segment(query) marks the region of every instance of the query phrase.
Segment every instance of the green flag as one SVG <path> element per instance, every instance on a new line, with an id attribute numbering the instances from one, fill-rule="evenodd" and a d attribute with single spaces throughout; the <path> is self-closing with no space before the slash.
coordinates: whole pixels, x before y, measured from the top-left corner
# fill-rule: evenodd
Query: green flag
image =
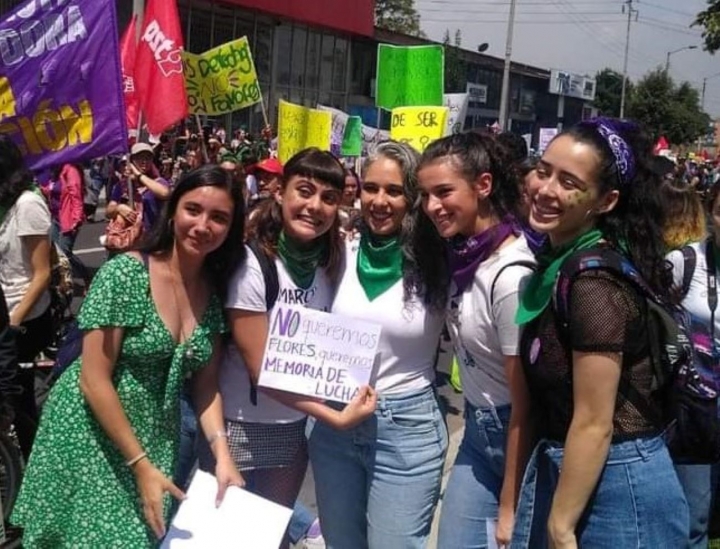
<path id="1" fill-rule="evenodd" d="M 362 154 L 363 137 L 362 128 L 362 119 L 358 116 L 349 116 L 346 123 L 341 148 L 341 156 L 361 156 Z"/>
<path id="2" fill-rule="evenodd" d="M 405 106 L 442 106 L 444 89 L 444 50 L 442 45 L 420 46 L 393 46 L 379 43 L 376 88 L 376 106 L 389 110 Z"/>

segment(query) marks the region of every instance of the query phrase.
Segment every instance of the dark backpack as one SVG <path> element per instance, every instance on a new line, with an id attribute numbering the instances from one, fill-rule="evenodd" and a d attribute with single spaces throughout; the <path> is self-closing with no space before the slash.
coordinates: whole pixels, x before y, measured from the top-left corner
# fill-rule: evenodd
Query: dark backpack
<path id="1" fill-rule="evenodd" d="M 672 457 L 676 463 L 714 463 L 720 460 L 720 420 L 718 416 L 718 392 L 701 379 L 694 365 L 692 344 L 688 334 L 686 318 L 680 310 L 671 312 L 644 280 L 634 265 L 626 258 L 610 248 L 600 248 L 574 254 L 563 265 L 556 281 L 553 304 L 563 328 L 568 330 L 570 314 L 570 291 L 573 283 L 581 273 L 590 270 L 603 270 L 627 280 L 644 297 L 647 309 L 647 324 L 650 354 L 654 377 L 653 395 L 661 405 L 663 420 L 667 426 L 666 441 Z M 638 411 L 647 417 L 658 416 L 633 387 L 621 381 L 619 391 Z"/>
<path id="2" fill-rule="evenodd" d="M 266 308 L 268 315 L 275 304 L 279 295 L 279 280 L 277 268 L 274 259 L 266 254 L 257 240 L 253 240 L 246 243 L 257 259 L 265 282 L 265 296 Z M 250 381 L 250 399 L 252 404 L 257 406 L 257 389 L 249 375 Z"/>

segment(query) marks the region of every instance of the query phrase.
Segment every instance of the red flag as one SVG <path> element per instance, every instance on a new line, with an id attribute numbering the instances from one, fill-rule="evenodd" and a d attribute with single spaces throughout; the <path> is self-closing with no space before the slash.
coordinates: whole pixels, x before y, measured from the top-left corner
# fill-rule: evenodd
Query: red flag
<path id="1" fill-rule="evenodd" d="M 181 54 L 183 43 L 176 0 L 148 0 L 147 7 L 144 16 L 144 24 L 138 45 L 135 66 L 135 83 L 140 105 L 150 134 L 158 134 L 187 116 L 188 110 Z"/>
<path id="2" fill-rule="evenodd" d="M 133 15 L 131 22 L 121 38 L 120 47 L 121 64 L 123 83 L 123 92 L 126 112 L 127 126 L 130 133 L 136 132 L 138 128 L 139 105 L 134 82 L 134 69 L 136 57 L 136 15 Z"/>
<path id="3" fill-rule="evenodd" d="M 656 155 L 660 153 L 660 151 L 664 150 L 669 149 L 670 145 L 669 143 L 664 136 L 661 136 L 656 143 L 652 152 Z"/>

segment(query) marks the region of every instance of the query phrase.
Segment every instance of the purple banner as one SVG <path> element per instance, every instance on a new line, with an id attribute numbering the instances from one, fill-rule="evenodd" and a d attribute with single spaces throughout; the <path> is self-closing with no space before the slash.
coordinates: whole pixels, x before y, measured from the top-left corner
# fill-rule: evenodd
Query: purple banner
<path id="1" fill-rule="evenodd" d="M 0 22 L 0 133 L 9 135 L 23 151 L 28 168 L 38 170 L 63 163 L 90 159 L 113 153 L 125 153 L 128 147 L 126 121 L 124 109 L 115 7 L 115 0 L 28 0 Z"/>

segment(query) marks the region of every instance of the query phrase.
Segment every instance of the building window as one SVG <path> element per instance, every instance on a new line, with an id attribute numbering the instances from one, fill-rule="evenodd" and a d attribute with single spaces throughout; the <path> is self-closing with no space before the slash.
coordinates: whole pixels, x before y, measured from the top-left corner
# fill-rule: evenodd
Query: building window
<path id="1" fill-rule="evenodd" d="M 347 53 L 348 43 L 346 39 L 337 37 L 335 41 L 334 56 L 333 82 L 332 89 L 335 91 L 345 91 L 346 89 Z"/>
<path id="2" fill-rule="evenodd" d="M 216 5 L 213 8 L 213 16 L 214 18 L 212 42 L 213 46 L 218 46 L 232 40 L 236 37 L 234 25 L 234 14 L 232 10 Z"/>
<path id="3" fill-rule="evenodd" d="M 319 86 L 319 80 L 318 75 L 320 64 L 320 53 L 322 37 L 320 33 L 311 30 L 308 34 L 306 68 L 306 86 L 316 90 Z"/>
<path id="4" fill-rule="evenodd" d="M 211 48 L 212 26 L 212 15 L 207 5 L 203 6 L 193 6 L 190 7 L 190 31 L 187 37 L 187 50 L 193 53 L 202 53 Z"/>
<path id="5" fill-rule="evenodd" d="M 271 79 L 271 72 L 270 70 L 271 64 L 273 37 L 273 26 L 258 22 L 257 26 L 255 39 L 252 50 L 254 60 L 259 81 L 269 83 Z"/>
<path id="6" fill-rule="evenodd" d="M 322 39 L 321 59 L 320 82 L 320 90 L 329 90 L 332 88 L 333 76 L 333 64 L 334 58 L 335 38 L 334 36 L 325 34 Z"/>
<path id="7" fill-rule="evenodd" d="M 292 49 L 292 27 L 284 24 L 276 28 L 278 42 L 277 63 L 275 70 L 278 78 L 277 81 L 280 85 L 290 85 L 290 69 Z"/>
<path id="8" fill-rule="evenodd" d="M 300 27 L 295 27 L 293 30 L 292 53 L 291 68 L 291 85 L 301 87 L 305 85 L 306 56 L 307 36 L 307 29 Z"/>

